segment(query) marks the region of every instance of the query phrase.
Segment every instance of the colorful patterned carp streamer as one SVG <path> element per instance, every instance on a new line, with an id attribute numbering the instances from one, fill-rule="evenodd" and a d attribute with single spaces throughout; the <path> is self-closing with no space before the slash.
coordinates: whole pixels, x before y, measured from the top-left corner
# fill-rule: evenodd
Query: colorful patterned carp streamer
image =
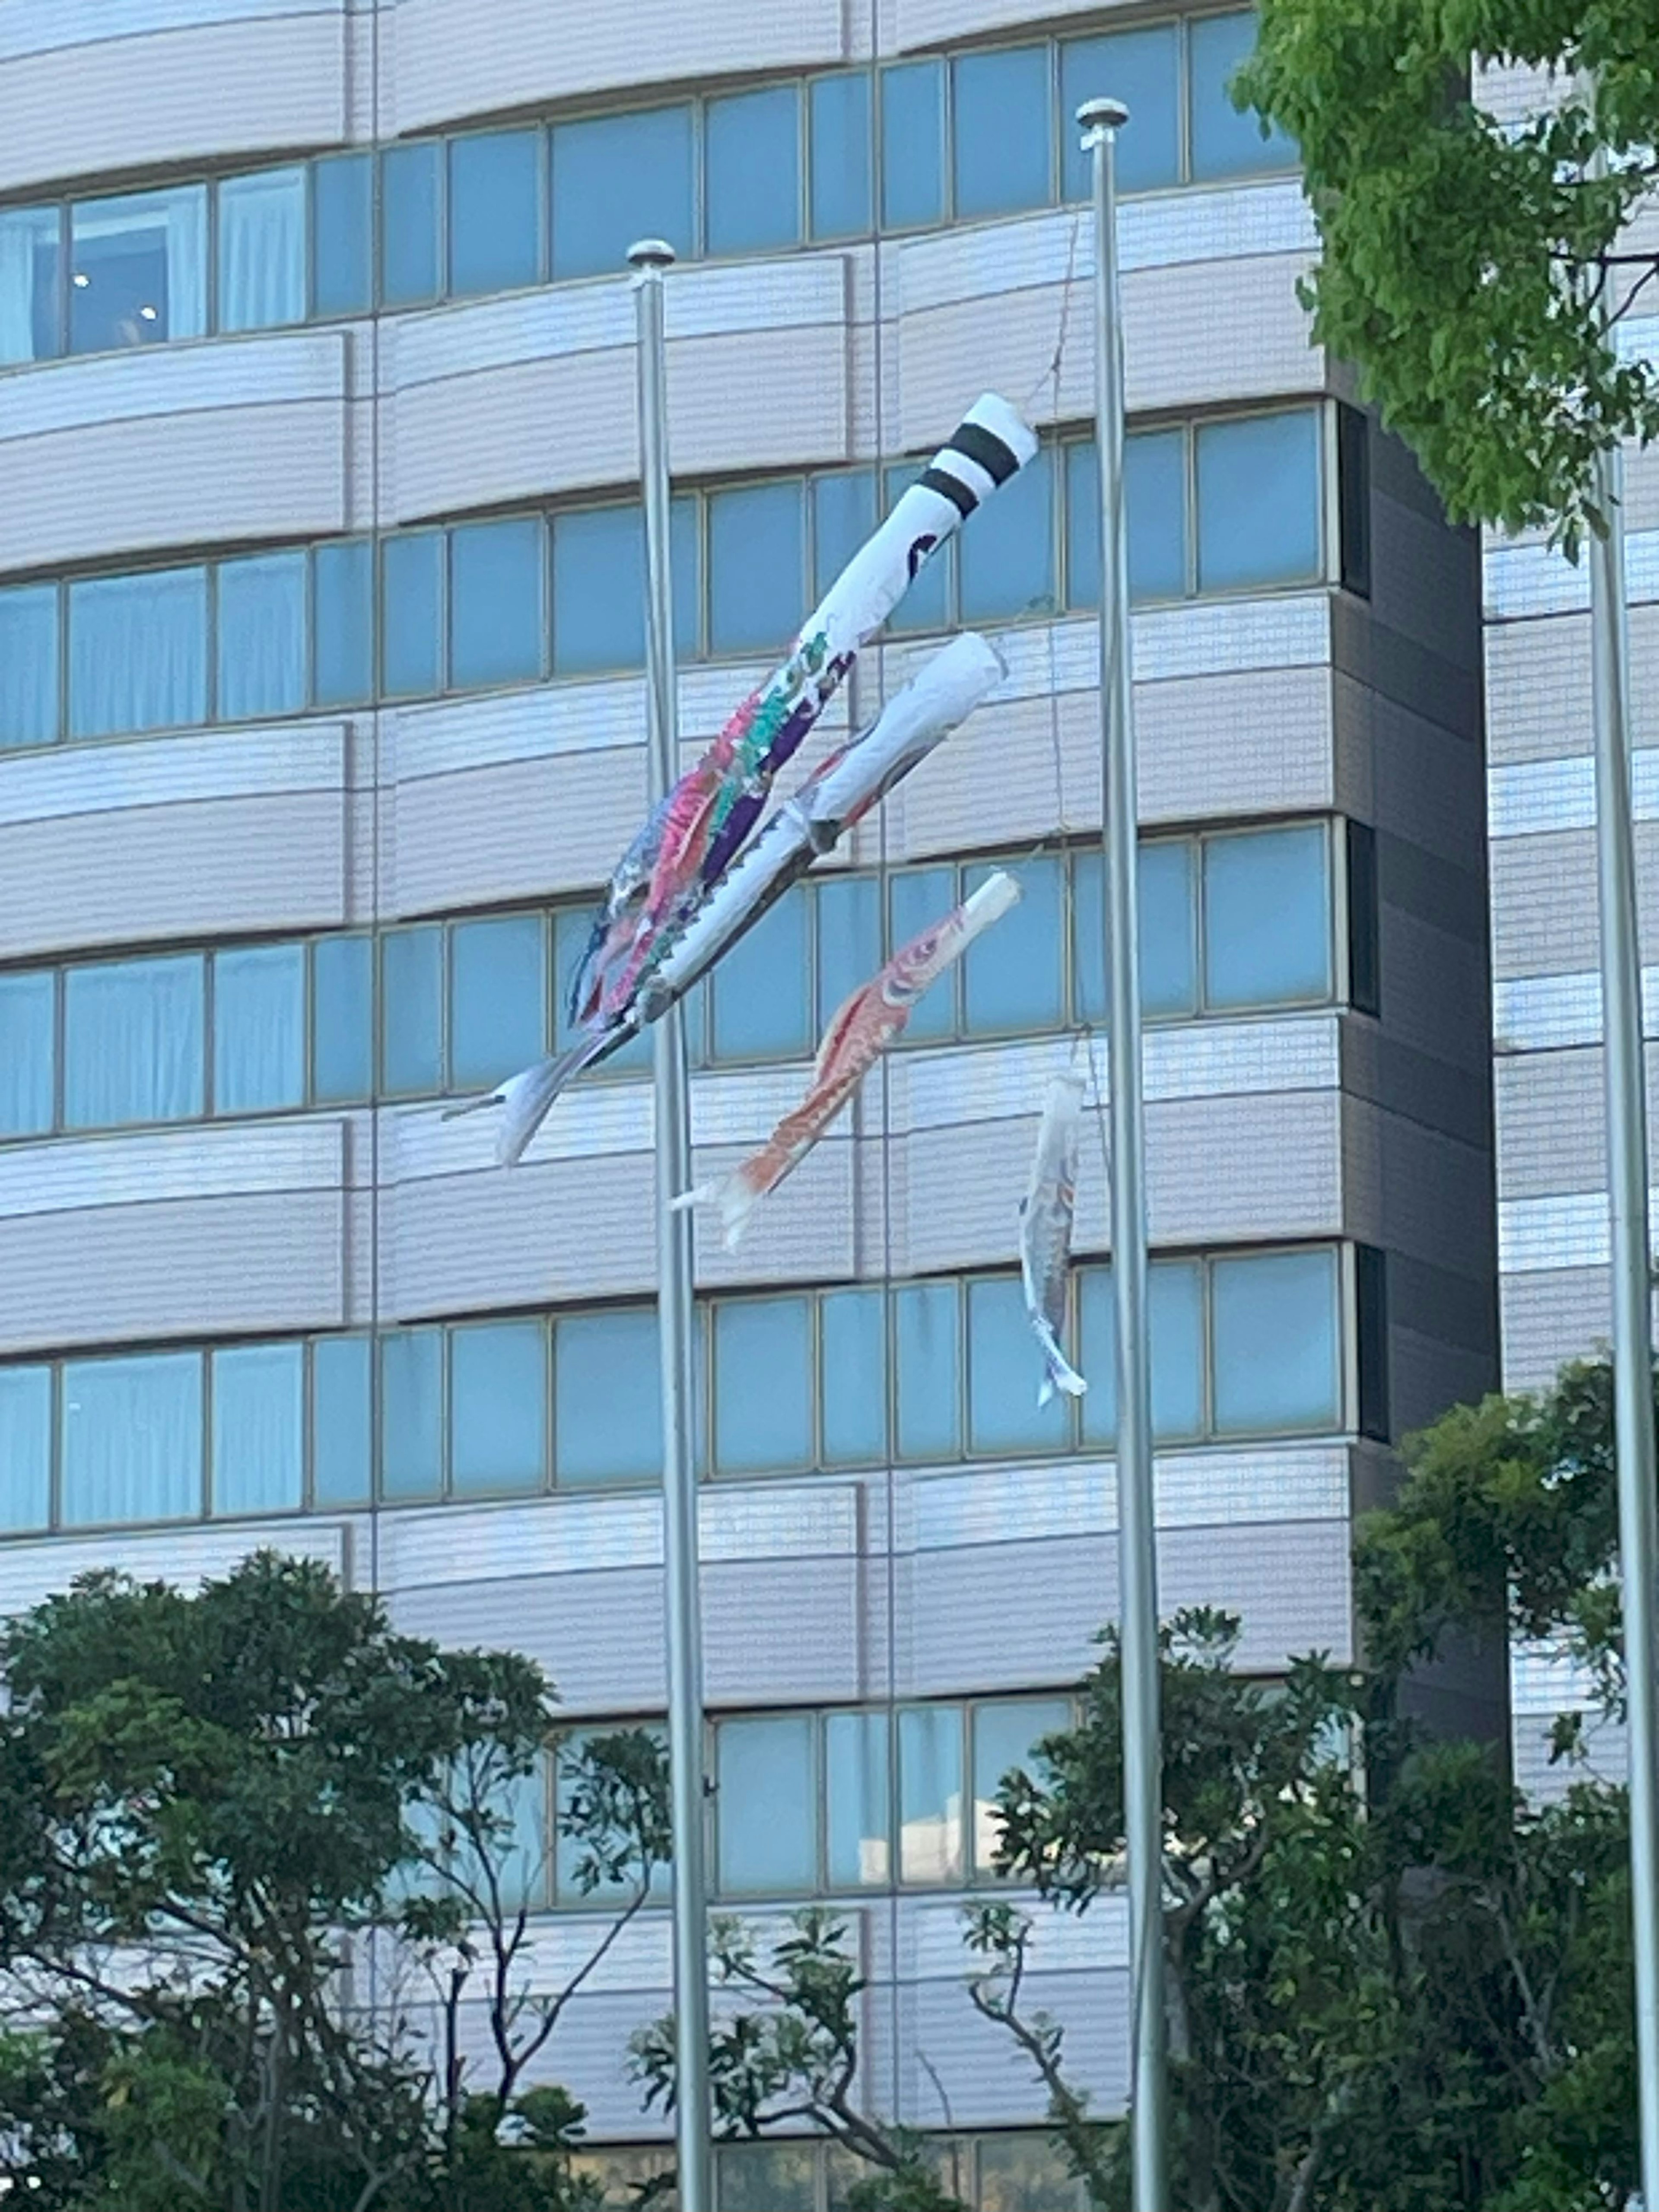
<path id="1" fill-rule="evenodd" d="M 1020 1257 L 1026 1311 L 1042 1355 L 1045 1371 L 1036 1398 L 1039 1407 L 1048 1403 L 1057 1389 L 1071 1396 L 1082 1395 L 1087 1386 L 1061 1350 L 1066 1319 L 1068 1276 L 1074 1214 L 1084 1085 L 1081 1076 L 1066 1072 L 1051 1079 L 1041 1121 L 1027 1194 L 1021 1204 Z"/>
<path id="2" fill-rule="evenodd" d="M 963 632 L 932 657 L 911 682 L 890 700 L 874 726 L 825 760 L 779 810 L 714 889 L 621 1014 L 582 1031 L 572 1048 L 511 1079 L 486 1097 L 451 1109 L 446 1119 L 491 1105 L 505 1109 L 497 1126 L 497 1163 L 516 1164 L 560 1092 L 583 1068 L 609 1055 L 685 994 L 856 822 L 969 714 L 1006 672 L 1000 655 L 982 637 Z"/>
<path id="3" fill-rule="evenodd" d="M 998 487 L 1016 474 L 1036 453 L 1036 436 L 1008 403 L 990 393 L 980 398 L 917 483 L 906 490 L 886 520 L 854 557 L 804 627 L 783 664 L 739 708 L 629 847 L 607 888 L 570 993 L 569 1018 L 579 1024 L 604 1024 L 623 1013 L 676 935 L 742 848 L 764 810 L 775 774 L 793 757 L 843 681 L 861 647 L 888 617 L 924 562 Z"/>
<path id="4" fill-rule="evenodd" d="M 811 1089 L 800 1105 L 778 1124 L 768 1143 L 724 1179 L 682 1195 L 674 1204 L 681 1208 L 708 1202 L 720 1205 L 726 1249 L 735 1249 L 757 1201 L 777 1188 L 811 1151 L 854 1092 L 879 1054 L 902 1035 L 922 993 L 961 956 L 973 939 L 1018 902 L 1020 889 L 1012 875 L 997 871 L 962 904 L 898 951 L 873 979 L 852 994 L 834 1015 L 819 1047 Z"/>

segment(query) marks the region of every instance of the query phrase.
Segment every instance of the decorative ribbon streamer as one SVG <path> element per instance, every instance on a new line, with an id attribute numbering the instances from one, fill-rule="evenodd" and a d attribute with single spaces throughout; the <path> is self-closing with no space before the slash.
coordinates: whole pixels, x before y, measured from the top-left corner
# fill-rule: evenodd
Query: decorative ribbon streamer
<path id="1" fill-rule="evenodd" d="M 975 633 L 964 633 L 943 647 L 890 702 L 872 728 L 825 761 L 777 812 L 738 863 L 716 886 L 623 1014 L 581 1035 L 571 1048 L 512 1078 L 487 1097 L 447 1110 L 447 1119 L 488 1107 L 506 1108 L 496 1142 L 498 1164 L 515 1164 L 561 1091 L 585 1067 L 608 1056 L 691 989 L 806 871 L 970 714 L 1006 672 L 997 651 Z"/>
<path id="2" fill-rule="evenodd" d="M 726 1249 L 735 1249 L 757 1201 L 777 1188 L 817 1145 L 880 1054 L 902 1033 L 921 994 L 963 953 L 970 941 L 1018 902 L 1020 886 L 1006 872 L 998 871 L 957 907 L 896 952 L 874 978 L 848 998 L 833 1018 L 820 1044 L 811 1090 L 799 1106 L 781 1121 L 764 1146 L 724 1178 L 682 1194 L 672 1202 L 678 1210 L 710 1202 L 720 1205 Z"/>
<path id="3" fill-rule="evenodd" d="M 621 1015 L 672 938 L 741 849 L 762 813 L 775 773 L 793 756 L 844 678 L 859 650 L 898 605 L 922 564 L 1000 485 L 1012 477 L 1036 453 L 1036 436 L 1006 400 L 988 393 L 979 399 L 923 474 L 845 568 L 804 626 L 781 666 L 741 705 L 699 761 L 655 810 L 620 860 L 599 908 L 570 996 L 569 1018 L 583 1025 Z"/>
<path id="4" fill-rule="evenodd" d="M 1074 1215 L 1084 1085 L 1081 1075 L 1067 1071 L 1051 1079 L 1042 1116 L 1026 1196 L 1021 1202 L 1020 1260 L 1027 1315 L 1043 1357 L 1045 1373 L 1037 1395 L 1038 1407 L 1047 1406 L 1057 1389 L 1069 1396 L 1081 1396 L 1088 1385 L 1065 1357 L 1061 1346 L 1066 1316 L 1068 1274 Z"/>

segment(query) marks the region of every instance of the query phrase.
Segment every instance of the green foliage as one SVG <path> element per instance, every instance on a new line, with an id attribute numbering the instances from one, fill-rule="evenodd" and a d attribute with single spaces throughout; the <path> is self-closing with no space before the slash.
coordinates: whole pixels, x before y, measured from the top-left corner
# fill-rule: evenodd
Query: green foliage
<path id="1" fill-rule="evenodd" d="M 452 1651 L 393 1632 L 377 1598 L 342 1592 L 320 1565 L 264 1554 L 194 1594 L 95 1574 L 0 1631 L 10 1703 L 0 1720 L 0 1991 L 28 2032 L 0 2036 L 0 2176 L 46 2212 L 118 2204 L 142 2212 L 585 2212 L 598 2196 L 572 2169 L 582 2109 L 528 2076 L 570 1997 L 645 1898 L 665 1838 L 661 1754 L 643 1738 L 589 1747 L 582 1801 L 566 1818 L 571 1843 L 623 1888 L 623 1902 L 569 1985 L 551 1996 L 533 1991 L 526 1972 L 514 1795 L 542 1760 L 553 1714 L 551 1687 L 534 1663 L 510 1654 Z M 393 1996 L 374 2011 L 353 2008 L 349 1975 L 367 1961 Z M 465 2057 L 459 2022 L 470 2003 L 488 2024 L 489 2067 Z M 411 1994 L 441 2025 L 436 2048 L 404 2029 Z"/>
<path id="2" fill-rule="evenodd" d="M 1575 550 L 1585 528 L 1598 526 L 1589 474 L 1594 456 L 1626 435 L 1646 442 L 1659 427 L 1659 386 L 1649 367 L 1620 360 L 1602 313 L 1622 313 L 1654 264 L 1620 246 L 1626 220 L 1655 178 L 1659 124 L 1659 21 L 1645 0 L 1261 0 L 1259 49 L 1234 91 L 1297 138 L 1323 252 L 1306 291 L 1319 341 L 1358 366 L 1386 422 L 1413 446 L 1455 519 L 1547 529 Z M 1500 120 L 1482 108 L 1469 69 L 1473 56 L 1559 72 L 1558 100 L 1528 121 Z M 1595 74 L 1594 90 L 1574 88 L 1580 72 Z"/>

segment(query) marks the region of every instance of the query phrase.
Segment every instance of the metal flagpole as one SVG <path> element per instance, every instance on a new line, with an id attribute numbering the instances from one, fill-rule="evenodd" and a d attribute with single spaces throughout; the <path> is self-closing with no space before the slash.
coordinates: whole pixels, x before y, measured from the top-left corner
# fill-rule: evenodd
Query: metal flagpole
<path id="1" fill-rule="evenodd" d="M 689 1092 L 683 1008 L 675 1004 L 655 1023 L 653 1072 L 669 1729 L 672 1838 L 678 2200 L 683 2212 L 712 2212 L 703 1729 L 696 1453 L 693 1442 L 694 1223 L 690 1212 L 672 1211 L 671 1201 L 691 1188 Z M 646 239 L 629 249 L 636 307 L 639 436 L 647 555 L 649 797 L 654 806 L 678 777 L 678 724 L 672 601 L 663 276 L 676 256 L 665 242 Z"/>
<path id="2" fill-rule="evenodd" d="M 1168 2102 L 1161 1872 L 1163 1825 L 1155 1508 L 1151 1403 L 1144 1116 L 1139 988 L 1137 806 L 1124 477 L 1124 372 L 1115 228 L 1115 136 L 1129 118 L 1121 102 L 1099 98 L 1079 107 L 1076 118 L 1092 156 L 1096 252 L 1096 404 L 1102 512 L 1100 655 L 1104 767 L 1104 846 L 1111 1146 L 1110 1233 L 1117 1347 L 1119 1556 L 1125 1811 L 1130 1913 L 1132 2167 L 1133 2212 L 1170 2212 L 1167 2172 Z"/>
<path id="3" fill-rule="evenodd" d="M 1656 1574 L 1659 1575 L 1646 1120 L 1629 724 L 1630 672 L 1621 453 L 1615 447 L 1597 461 L 1596 494 L 1607 535 L 1592 538 L 1589 552 L 1597 860 L 1611 1245 L 1615 1440 L 1628 1729 L 1632 1881 L 1636 1996 L 1637 2064 L 1643 2202 L 1659 2212 L 1659 1643 L 1656 1639 Z"/>

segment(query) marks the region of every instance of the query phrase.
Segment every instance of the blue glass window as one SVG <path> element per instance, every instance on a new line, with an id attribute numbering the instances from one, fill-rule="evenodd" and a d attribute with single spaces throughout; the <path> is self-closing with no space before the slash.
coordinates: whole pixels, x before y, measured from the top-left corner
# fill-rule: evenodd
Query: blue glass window
<path id="1" fill-rule="evenodd" d="M 1205 1428 L 1202 1275 L 1195 1262 L 1159 1261 L 1149 1271 L 1148 1287 L 1153 1429 L 1158 1439 L 1180 1439 L 1202 1433 Z M 1083 1404 L 1085 1443 L 1109 1447 L 1116 1438 L 1116 1338 L 1112 1272 L 1109 1266 L 1091 1266 L 1079 1277 L 1081 1371 L 1090 1385 Z"/>
<path id="2" fill-rule="evenodd" d="M 662 238 L 684 258 L 694 245 L 692 110 L 679 105 L 643 112 L 597 118 L 555 126 L 552 134 L 552 273 L 555 280 L 623 272 L 629 247 L 643 238 Z"/>
<path id="3" fill-rule="evenodd" d="M 52 743 L 58 737 L 59 717 L 59 592 L 55 584 L 0 591 L 0 750 Z"/>
<path id="4" fill-rule="evenodd" d="M 303 1504 L 305 1399 L 303 1346 L 295 1341 L 216 1351 L 211 1358 L 212 1436 L 210 1509 L 215 1514 L 231 1515 L 298 1510 Z"/>
<path id="5" fill-rule="evenodd" d="M 953 1281 L 904 1284 L 895 1294 L 897 1376 L 898 1451 L 902 1459 L 955 1457 L 960 1444 L 960 1366 L 957 1286 Z"/>
<path id="6" fill-rule="evenodd" d="M 373 269 L 374 186 L 373 156 L 366 152 L 327 156 L 312 164 L 313 303 L 319 316 L 343 316 L 368 311 L 373 305 Z"/>
<path id="7" fill-rule="evenodd" d="M 812 1718 L 805 1714 L 722 1722 L 716 1734 L 716 1802 L 719 1837 L 717 1882 L 723 1894 L 775 1894 L 810 1890 L 816 1885 L 816 1787 Z"/>
<path id="8" fill-rule="evenodd" d="M 204 1099 L 204 963 L 200 956 L 179 956 L 74 967 L 66 973 L 64 994 L 64 1110 L 67 1127 L 95 1127 L 195 1118 L 203 1114 Z"/>
<path id="9" fill-rule="evenodd" d="M 1023 894 L 1018 904 L 970 944 L 963 961 L 963 981 L 965 1026 L 969 1032 L 1026 1031 L 1060 1027 L 1064 1021 L 1066 924 L 1061 861 L 1052 857 L 1022 861 L 1012 870 Z M 978 866 L 968 872 L 966 889 L 975 890 L 995 872 L 990 866 Z"/>
<path id="10" fill-rule="evenodd" d="M 307 701 L 307 556 L 298 551 L 256 556 L 220 563 L 217 569 L 218 720 L 230 721 L 298 713 Z"/>
<path id="11" fill-rule="evenodd" d="M 0 1136 L 25 1136 L 49 1132 L 54 1121 L 55 1018 L 56 994 L 54 975 L 40 971 L 0 975 Z"/>
<path id="12" fill-rule="evenodd" d="M 1202 424 L 1196 432 L 1198 582 L 1201 591 L 1231 591 L 1316 578 L 1319 572 L 1321 540 L 1320 414 L 1311 408 Z"/>
<path id="13" fill-rule="evenodd" d="M 855 1464 L 880 1461 L 887 1452 L 887 1359 L 885 1299 L 878 1289 L 849 1289 L 824 1292 L 819 1301 L 823 1395 L 823 1456 L 827 1463 Z"/>
<path id="14" fill-rule="evenodd" d="M 555 1337 L 556 1472 L 561 1485 L 583 1485 L 661 1475 L 662 1451 L 659 1393 L 656 1386 L 659 1350 L 656 1316 L 650 1311 L 622 1310 L 562 1318 L 556 1322 Z"/>
<path id="15" fill-rule="evenodd" d="M 365 1336 L 338 1336 L 318 1340 L 313 1346 L 312 1449 L 315 1504 L 320 1509 L 366 1504 L 369 1500 L 373 1430 L 371 1340 Z"/>
<path id="16" fill-rule="evenodd" d="M 816 878 L 817 1006 L 815 1027 L 820 1038 L 843 1003 L 872 978 L 883 964 L 879 880 L 872 875 L 862 874 L 845 877 L 827 876 Z"/>
<path id="17" fill-rule="evenodd" d="M 963 55 L 953 63 L 955 212 L 959 220 L 988 216 L 1047 205 L 1051 197 L 1053 105 L 1048 46 L 1038 45 Z"/>
<path id="18" fill-rule="evenodd" d="M 203 1378 L 201 1353 L 192 1352 L 66 1362 L 62 1371 L 62 1521 L 68 1527 L 126 1524 L 198 1516 L 203 1510 Z"/>
<path id="19" fill-rule="evenodd" d="M 1181 597 L 1188 590 L 1186 433 L 1179 430 L 1135 433 L 1125 441 L 1125 491 L 1131 598 L 1137 602 Z M 1100 489 L 1095 443 L 1090 439 L 1066 447 L 1067 603 L 1074 608 L 1098 606 L 1100 585 Z"/>
<path id="20" fill-rule="evenodd" d="M 306 1087 L 306 951 L 302 945 L 276 945 L 221 951 L 214 956 L 214 1107 L 221 1114 L 270 1111 L 303 1104 Z"/>
<path id="21" fill-rule="evenodd" d="M 6 1472 L 0 1486 L 0 1526 L 9 1532 L 45 1528 L 50 1522 L 52 1446 L 52 1372 L 47 1365 L 0 1366 L 0 1466 Z"/>
<path id="22" fill-rule="evenodd" d="M 953 1884 L 963 1879 L 963 1711 L 958 1705 L 902 1708 L 898 1714 L 900 1859 L 899 1879 L 904 1883 Z"/>
<path id="23" fill-rule="evenodd" d="M 319 1103 L 344 1103 L 366 1098 L 371 1091 L 374 1024 L 372 997 L 373 941 L 368 936 L 343 935 L 321 939 L 313 945 L 312 1074 L 313 1094 Z"/>
<path id="24" fill-rule="evenodd" d="M 817 477 L 813 481 L 813 597 L 819 601 L 877 526 L 874 471 L 859 468 Z"/>
<path id="25" fill-rule="evenodd" d="M 716 1060 L 778 1058 L 807 1052 L 811 1043 L 811 1018 L 808 902 L 805 887 L 797 884 L 722 959 L 709 980 L 711 1051 Z"/>
<path id="26" fill-rule="evenodd" d="M 720 1303 L 714 1309 L 714 1432 L 716 1467 L 723 1473 L 767 1473 L 809 1465 L 812 1460 L 812 1381 L 810 1335 L 811 1310 L 807 1299 L 794 1296 Z"/>
<path id="27" fill-rule="evenodd" d="M 207 712 L 207 571 L 196 566 L 72 582 L 69 590 L 70 734 L 80 738 L 204 723 Z"/>
<path id="28" fill-rule="evenodd" d="M 452 1480 L 455 1492 L 535 1490 L 544 1484 L 547 1454 L 547 1337 L 542 1323 L 530 1320 L 459 1328 L 451 1333 L 450 1424 Z"/>
<path id="29" fill-rule="evenodd" d="M 0 366 L 52 358 L 62 351 L 61 211 L 57 207 L 0 209 Z"/>
<path id="30" fill-rule="evenodd" d="M 1062 1448 L 1067 1438 L 1069 1418 L 1065 1401 L 1058 1393 L 1042 1408 L 1036 1402 L 1043 1376 L 1042 1358 L 1025 1311 L 1022 1285 L 1018 1279 L 1000 1277 L 972 1281 L 968 1285 L 969 1449 L 981 1454 L 1012 1454 L 1031 1449 L 1049 1450 Z"/>
<path id="31" fill-rule="evenodd" d="M 538 520 L 523 519 L 463 526 L 450 532 L 450 684 L 457 690 L 538 678 L 542 672 L 545 616 L 544 595 L 544 525 Z"/>
<path id="32" fill-rule="evenodd" d="M 442 1087 L 442 931 L 436 924 L 390 932 L 382 939 L 383 1082 L 392 1093 L 416 1094 L 435 1092 Z"/>
<path id="33" fill-rule="evenodd" d="M 139 346 L 200 336 L 206 331 L 207 274 L 207 188 L 204 185 L 185 185 L 76 204 L 71 209 L 71 280 L 70 290 L 70 349 L 76 354 Z"/>
<path id="34" fill-rule="evenodd" d="M 902 228 L 939 222 L 944 216 L 944 70 L 935 60 L 889 65 L 880 72 L 882 214 L 884 228 Z"/>
<path id="35" fill-rule="evenodd" d="M 704 189 L 707 252 L 714 255 L 746 254 L 795 244 L 801 235 L 799 94 L 794 86 L 787 84 L 710 100 L 705 111 Z"/>
<path id="36" fill-rule="evenodd" d="M 1157 1018 L 1193 1011 L 1197 1002 L 1196 902 L 1193 890 L 1193 857 L 1190 842 L 1164 840 L 1141 845 L 1138 855 L 1138 908 L 1141 1004 L 1144 1012 Z M 1097 850 L 1085 850 L 1075 854 L 1074 915 L 1077 1005 L 1082 1018 L 1099 1024 L 1106 1020 L 1102 856 Z"/>
<path id="37" fill-rule="evenodd" d="M 373 696 L 374 629 L 373 545 L 368 538 L 330 542 L 314 548 L 314 702 L 319 707 L 353 705 L 367 701 Z"/>
<path id="38" fill-rule="evenodd" d="M 869 76 L 857 70 L 815 79 L 809 87 L 811 148 L 810 229 L 815 240 L 862 235 L 871 228 L 872 153 Z"/>
<path id="39" fill-rule="evenodd" d="M 416 304 L 435 299 L 440 290 L 441 146 L 434 141 L 390 148 L 382 155 L 381 255 L 380 286 L 382 300 L 389 306 Z"/>
<path id="40" fill-rule="evenodd" d="M 1201 180 L 1286 169 L 1295 165 L 1296 153 L 1292 142 L 1276 128 L 1266 134 L 1255 113 L 1235 108 L 1227 88 L 1237 70 L 1255 51 L 1257 21 L 1253 9 L 1220 15 L 1194 17 L 1188 24 L 1191 168 L 1194 178 Z"/>
<path id="41" fill-rule="evenodd" d="M 1208 1004 L 1219 1007 L 1328 999 L 1332 992 L 1331 902 L 1328 882 L 1328 839 L 1322 823 L 1220 837 L 1206 842 L 1204 851 L 1206 990 Z"/>
<path id="42" fill-rule="evenodd" d="M 553 615 L 555 673 L 561 675 L 590 674 L 642 666 L 644 659 L 645 560 L 642 516 L 637 502 L 560 512 L 553 518 Z M 685 496 L 674 500 L 670 517 L 676 650 L 684 658 L 696 654 L 700 643 L 698 517 L 696 500 Z"/>
<path id="43" fill-rule="evenodd" d="M 1074 120 L 1078 108 L 1086 101 L 1103 97 L 1118 98 L 1128 108 L 1133 124 L 1117 137 L 1115 165 L 1118 188 L 1127 193 L 1175 185 L 1180 181 L 1180 87 L 1176 28 L 1173 23 L 1062 42 L 1060 49 L 1060 108 L 1064 147 L 1064 198 L 1069 201 L 1086 200 L 1091 195 L 1091 155 L 1084 151 Z"/>
<path id="44" fill-rule="evenodd" d="M 1212 1266 L 1215 1425 L 1222 1433 L 1334 1428 L 1340 1417 L 1336 1259 L 1334 1252 L 1321 1250 L 1218 1260 Z"/>
<path id="45" fill-rule="evenodd" d="M 380 1477 L 382 1495 L 390 1499 L 430 1498 L 440 1494 L 442 1468 L 443 1331 L 436 1327 L 389 1332 L 380 1341 L 381 1413 Z"/>
<path id="46" fill-rule="evenodd" d="M 294 325 L 306 319 L 307 174 L 303 163 L 223 179 L 218 187 L 218 327 L 224 332 Z"/>
<path id="47" fill-rule="evenodd" d="M 889 1756 L 889 1731 L 885 1712 L 830 1712 L 824 1719 L 827 1876 L 831 1890 L 884 1885 L 890 1880 Z"/>
<path id="48" fill-rule="evenodd" d="M 794 636 L 806 612 L 804 570 L 803 487 L 799 479 L 711 494 L 708 500 L 710 650 L 716 654 L 781 649 Z"/>
<path id="49" fill-rule="evenodd" d="M 544 1054 L 547 985 L 543 927 L 540 916 L 531 915 L 472 921 L 453 926 L 450 941 L 450 999 L 451 1083 L 460 1090 L 487 1088 L 532 1063 Z"/>
<path id="50" fill-rule="evenodd" d="M 971 517 L 962 534 L 958 551 L 960 616 L 964 623 L 986 623 L 1053 611 L 1055 605 L 1052 451 L 1044 446 L 1020 473 L 1000 490 L 985 523 Z"/>
<path id="51" fill-rule="evenodd" d="M 381 627 L 384 690 L 392 696 L 429 695 L 441 688 L 443 635 L 441 610 L 444 532 L 434 530 L 388 537 L 381 547 Z"/>
<path id="52" fill-rule="evenodd" d="M 959 902 L 956 871 L 947 866 L 898 871 L 890 878 L 890 945 L 895 953 L 947 915 Z M 960 962 L 945 971 L 913 1006 L 903 1036 L 908 1041 L 939 1040 L 957 1033 L 957 989 L 961 973 Z"/>
<path id="53" fill-rule="evenodd" d="M 533 129 L 475 133 L 454 138 L 449 146 L 449 289 L 456 296 L 501 291 L 535 284 L 543 274 L 542 225 L 541 132 Z"/>
<path id="54" fill-rule="evenodd" d="M 1030 1773 L 1043 1764 L 1035 1758 L 1036 1746 L 1067 1728 L 1071 1717 L 1068 1701 L 1062 1697 L 999 1700 L 975 1706 L 972 1714 L 974 1818 L 974 1860 L 976 1869 L 988 1873 L 994 1868 L 1001 1831 L 996 1807 L 1002 1780 L 1016 1770 Z"/>

